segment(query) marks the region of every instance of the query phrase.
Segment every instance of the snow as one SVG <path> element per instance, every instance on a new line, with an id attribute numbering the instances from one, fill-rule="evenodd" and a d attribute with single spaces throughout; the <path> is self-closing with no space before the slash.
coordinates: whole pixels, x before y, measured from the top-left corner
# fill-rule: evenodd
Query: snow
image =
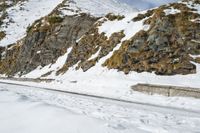
<path id="1" fill-rule="evenodd" d="M 98 48 L 100 49 L 87 60 L 89 60 L 96 59 L 94 58 L 98 57 L 99 54 L 101 50 L 101 48 Z"/>
<path id="2" fill-rule="evenodd" d="M 64 0 L 51 0 L 48 2 L 45 0 L 28 0 L 30 1 L 21 2 L 14 6 L 7 9 L 8 17 L 8 18 L 4 20 L 4 23 L 0 29 L 0 30 L 5 31 L 6 35 L 7 36 L 0 41 L 0 46 L 6 46 L 8 45 L 16 42 L 24 37 L 25 37 L 27 27 L 33 23 L 36 20 L 47 15 L 59 4 Z"/>
<path id="3" fill-rule="evenodd" d="M 98 133 L 128 133 L 132 132 L 136 133 L 157 132 L 174 132 L 172 133 L 186 132 L 190 133 L 199 131 L 200 117 L 199 113 L 191 110 L 178 109 L 174 108 L 165 108 L 161 107 L 132 104 L 86 97 L 77 96 L 56 92 L 46 91 L 42 89 L 31 87 L 24 87 L 13 85 L 0 84 L 0 128 L 0 132 L 7 133 L 15 132 L 16 133 L 42 133 L 46 132 L 51 133 L 59 132 L 60 133 Z M 193 103 L 196 103 L 199 107 L 199 100 L 193 100 Z"/>
<path id="4" fill-rule="evenodd" d="M 126 35 L 125 36 L 122 40 L 123 42 L 123 40 L 127 40 L 134 36 L 136 33 L 143 29 L 144 30 L 148 30 L 148 28 L 145 28 L 149 26 L 143 25 L 143 21 L 145 20 L 141 21 L 134 22 L 131 20 L 139 14 L 137 13 L 128 13 L 130 14 L 126 14 L 124 19 L 121 20 L 109 21 L 104 22 L 99 28 L 99 33 L 103 33 L 103 31 L 108 38 L 114 33 L 124 31 L 122 32 Z"/>
<path id="5" fill-rule="evenodd" d="M 197 23 L 200 23 L 200 18 L 195 18 L 197 19 L 191 19 L 190 21 Z M 200 43 L 200 42 L 199 41 L 199 43 Z"/>
<path id="6" fill-rule="evenodd" d="M 35 52 L 38 54 L 39 54 L 42 52 L 40 51 Z"/>
<path id="7" fill-rule="evenodd" d="M 181 11 L 177 9 L 175 9 L 172 7 L 169 9 L 165 9 L 164 11 L 166 15 L 175 14 L 182 12 Z"/>
<path id="8" fill-rule="evenodd" d="M 96 66 L 90 69 L 86 72 L 82 72 L 82 70 L 77 70 L 79 71 L 74 70 L 75 66 L 71 68 L 64 74 L 56 77 L 51 75 L 46 78 L 54 79 L 56 80 L 49 83 L 44 82 L 38 83 L 28 82 L 6 81 L 7 82 L 16 83 L 35 86 L 61 90 L 93 95 L 102 96 L 134 101 L 159 105 L 179 107 L 184 108 L 192 108 L 196 110 L 200 109 L 200 105 L 197 104 L 193 98 L 171 97 L 170 98 L 159 96 L 153 95 L 155 96 L 150 96 L 135 92 L 129 88 L 133 85 L 135 85 L 138 83 L 145 83 L 161 85 L 168 85 L 196 87 L 198 88 L 200 85 L 199 81 L 200 81 L 199 71 L 200 69 L 200 65 L 198 65 L 198 74 L 185 75 L 167 76 L 160 76 L 153 74 L 145 72 L 146 73 L 139 73 L 133 72 L 127 75 L 123 73 L 116 70 L 110 70 L 103 68 L 98 64 Z"/>
<path id="9" fill-rule="evenodd" d="M 141 11 L 153 8 L 166 4 L 176 2 L 180 0 L 118 0 L 121 2 L 127 3 L 128 5 L 133 6 Z"/>
<path id="10" fill-rule="evenodd" d="M 26 30 L 29 25 L 31 25 L 34 21 L 39 19 L 47 15 L 59 4 L 64 0 L 52 0 L 48 2 L 48 5 L 46 0 L 28 0 L 30 1 L 21 2 L 14 6 L 7 9 L 8 17 L 8 18 L 4 20 L 4 24 L 2 26 L 0 30 L 4 31 L 6 33 L 6 37 L 1 40 L 0 42 L 0 46 L 6 46 L 10 44 L 14 43 L 26 36 Z M 68 16 L 74 15 L 80 13 L 88 13 L 94 16 L 95 16 L 99 17 L 111 12 L 117 14 L 124 14 L 130 12 L 137 12 L 137 9 L 128 5 L 124 3 L 122 3 L 117 0 L 103 0 L 99 1 L 95 0 L 76 0 L 72 1 L 67 1 L 66 4 L 70 6 L 59 9 L 62 11 L 63 15 L 70 15 Z"/>
<path id="11" fill-rule="evenodd" d="M 189 55 L 193 58 L 196 59 L 196 58 L 200 58 L 200 55 Z"/>
<path id="12" fill-rule="evenodd" d="M 199 101 L 195 103 L 195 99 L 191 98 L 175 97 L 168 97 L 170 98 L 155 95 L 151 96 L 146 95 L 133 91 L 130 87 L 139 83 L 165 85 L 192 87 L 199 88 L 200 84 L 200 64 L 195 64 L 197 67 L 197 74 L 184 75 L 166 76 L 159 76 L 153 73 L 149 73 L 145 72 L 142 73 L 132 72 L 126 75 L 122 72 L 118 72 L 117 70 L 109 70 L 101 66 L 102 62 L 103 62 L 112 55 L 112 53 L 120 47 L 120 43 L 110 54 L 100 60 L 94 67 L 85 72 L 81 70 L 75 70 L 76 65 L 68 70 L 65 74 L 56 76 L 54 75 L 50 75 L 44 78 L 50 79 L 54 79 L 56 80 L 49 83 L 44 82 L 38 83 L 28 82 L 6 81 L 9 82 L 18 83 L 27 85 L 31 85 L 41 87 L 46 87 L 52 89 L 56 89 L 60 90 L 80 93 L 101 96 L 109 97 L 119 99 L 134 101 L 159 105 L 178 107 L 187 109 L 191 108 L 195 110 L 199 110 L 200 108 Z M 32 73 L 32 75 L 37 75 L 37 73 Z M 26 75 L 23 77 L 27 77 Z M 28 77 L 31 78 L 33 77 Z"/>
<path id="13" fill-rule="evenodd" d="M 0 128 L 0 132 L 3 133 L 55 133 L 59 131 L 59 133 L 77 133 L 75 132 L 84 133 L 89 133 L 87 132 L 96 133 L 101 133 L 106 132 L 106 128 L 108 130 L 105 125 L 105 122 L 92 118 L 69 111 L 71 110 L 64 109 L 61 107 L 56 107 L 56 106 L 44 103 L 37 100 L 32 100 L 25 95 L 22 95 L 16 94 L 12 92 L 1 92 L 0 95 L 0 113 L 1 111 L 0 118 L 0 124 L 1 124 Z"/>
<path id="14" fill-rule="evenodd" d="M 64 15 L 74 15 L 80 13 L 88 13 L 94 16 L 100 17 L 101 16 L 105 15 L 109 13 L 120 14 L 125 14 L 131 12 L 135 12 L 139 11 L 137 9 L 133 7 L 128 5 L 128 4 L 121 2 L 118 1 L 120 0 L 72 0 L 70 1 L 66 1 L 65 5 L 67 5 L 70 7 L 66 7 L 60 10 L 62 11 Z"/>
<path id="15" fill-rule="evenodd" d="M 194 9 L 197 10 L 192 12 L 196 13 L 200 14 L 200 4 L 194 4 L 193 2 L 194 0 L 187 2 L 181 2 L 187 5 L 190 9 Z"/>

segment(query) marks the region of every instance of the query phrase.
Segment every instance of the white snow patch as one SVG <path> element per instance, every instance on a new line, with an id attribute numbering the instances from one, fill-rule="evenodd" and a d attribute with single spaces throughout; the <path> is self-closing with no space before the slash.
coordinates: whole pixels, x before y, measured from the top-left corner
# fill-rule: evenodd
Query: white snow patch
<path id="1" fill-rule="evenodd" d="M 175 9 L 172 7 L 169 9 L 165 9 L 164 11 L 166 15 L 174 14 L 181 13 L 181 11 L 177 9 Z"/>
<path id="2" fill-rule="evenodd" d="M 161 6 L 162 5 L 175 2 L 180 1 L 178 0 L 118 0 L 121 2 L 127 3 L 128 5 L 133 6 L 141 11 L 145 10 L 150 9 Z"/>
<path id="3" fill-rule="evenodd" d="M 121 40 L 124 41 L 122 40 L 127 40 L 134 36 L 136 33 L 143 29 L 144 30 L 148 30 L 148 26 L 147 25 L 143 25 L 143 21 L 145 20 L 135 22 L 134 23 L 132 19 L 138 15 L 138 13 L 132 13 L 130 14 L 126 14 L 124 19 L 121 20 L 109 21 L 104 22 L 99 28 L 99 33 L 105 33 L 105 34 L 108 38 L 114 33 L 118 32 L 123 31 L 123 32 L 125 35 L 125 37 Z"/>
<path id="4" fill-rule="evenodd" d="M 191 57 L 195 59 L 198 58 L 200 58 L 200 55 L 192 55 L 190 54 Z"/>
<path id="5" fill-rule="evenodd" d="M 49 0 L 48 2 L 45 0 L 29 0 L 27 1 L 18 3 L 18 4 L 12 7 L 7 9 L 8 17 L 4 22 L 1 29 L 0 30 L 5 31 L 6 35 L 7 36 L 0 41 L 0 46 L 6 46 L 10 44 L 14 43 L 26 36 L 26 31 L 27 27 L 33 23 L 36 20 L 47 15 L 59 4 L 64 0 Z"/>
<path id="6" fill-rule="evenodd" d="M 98 48 L 100 49 L 87 60 L 89 60 L 96 59 L 94 58 L 98 57 L 99 54 L 101 50 L 101 48 Z"/>
<path id="7" fill-rule="evenodd" d="M 42 52 L 40 51 L 35 52 L 38 54 L 39 54 Z"/>
<path id="8" fill-rule="evenodd" d="M 200 23 L 200 18 L 195 18 L 197 19 L 191 19 L 190 21 L 197 23 Z"/>
<path id="9" fill-rule="evenodd" d="M 192 12 L 196 13 L 200 14 L 200 4 L 194 4 L 194 0 L 192 0 L 188 2 L 180 2 L 184 4 L 186 4 L 190 9 L 194 9 L 197 10 Z"/>

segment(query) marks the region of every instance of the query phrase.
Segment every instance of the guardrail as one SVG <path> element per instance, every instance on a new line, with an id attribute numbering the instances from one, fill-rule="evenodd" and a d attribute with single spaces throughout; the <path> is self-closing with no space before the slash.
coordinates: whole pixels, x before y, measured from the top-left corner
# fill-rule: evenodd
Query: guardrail
<path id="1" fill-rule="evenodd" d="M 130 87 L 135 91 L 136 91 L 152 95 L 155 94 L 163 95 L 166 96 L 171 97 L 175 96 L 188 97 L 200 98 L 200 88 L 183 87 L 173 86 L 156 85 L 146 84 L 138 84 Z"/>
<path id="2" fill-rule="evenodd" d="M 29 78 L 21 78 L 7 77 L 0 77 L 0 79 L 9 80 L 20 81 L 24 81 L 37 82 L 37 83 L 42 82 L 50 82 L 55 80 L 53 79 L 45 79 L 35 78 L 37 79 Z"/>

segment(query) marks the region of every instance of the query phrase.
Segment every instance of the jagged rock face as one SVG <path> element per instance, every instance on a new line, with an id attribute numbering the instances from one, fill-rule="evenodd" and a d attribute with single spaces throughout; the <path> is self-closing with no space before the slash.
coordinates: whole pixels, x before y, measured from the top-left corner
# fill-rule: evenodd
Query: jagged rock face
<path id="1" fill-rule="evenodd" d="M 191 21 L 196 19 L 200 17 L 200 15 L 192 12 L 196 10 L 192 10 L 184 4 L 178 3 L 176 4 L 172 4 L 168 6 L 164 6 L 154 10 L 150 11 L 145 14 L 141 14 L 137 17 L 132 20 L 137 21 L 146 17 L 153 16 L 146 20 L 145 23 L 150 25 L 150 29 L 147 31 L 141 31 L 135 35 L 132 39 L 127 41 L 123 43 L 121 48 L 109 59 L 105 63 L 104 65 L 111 69 L 117 69 L 126 73 L 129 73 L 130 71 L 145 72 L 143 71 L 151 72 L 155 72 L 156 74 L 167 75 L 182 74 L 186 74 L 195 73 L 196 69 L 195 65 L 190 62 L 195 60 L 189 56 L 191 55 L 200 55 L 200 23 L 195 22 Z M 167 15 L 163 11 L 167 9 L 172 8 L 180 10 L 180 13 L 171 14 Z"/>
<path id="2" fill-rule="evenodd" d="M 88 35 L 83 36 L 83 38 L 78 42 L 76 46 L 74 46 L 71 53 L 70 53 L 65 65 L 65 66 L 59 71 L 64 72 L 70 67 L 78 63 L 78 65 L 76 68 L 76 69 L 80 69 L 81 68 L 84 72 L 91 68 L 92 67 L 103 57 L 107 55 L 115 48 L 117 44 L 119 44 L 121 40 L 124 36 L 123 32 L 115 33 L 108 39 L 104 34 L 99 34 L 97 29 L 93 28 L 87 33 Z M 90 59 L 91 56 L 95 54 L 96 53 L 98 53 L 99 54 L 95 57 Z"/>
<path id="3" fill-rule="evenodd" d="M 38 25 L 42 20 L 34 24 L 33 27 L 29 28 L 29 31 L 27 36 L 19 43 L 12 46 L 5 51 L 5 55 L 4 56 L 1 60 L 0 69 L 1 73 L 5 73 L 8 75 L 12 75 L 16 73 L 21 72 L 21 74 L 27 73 L 33 70 L 39 66 L 44 66 L 55 62 L 59 56 L 60 56 L 66 52 L 68 48 L 76 44 L 76 40 L 78 40 L 83 34 L 87 32 L 97 19 L 85 14 L 81 14 L 80 16 L 67 16 L 62 19 L 62 21 L 56 22 L 58 21 L 54 21 L 54 23 L 49 24 L 49 23 L 45 25 L 45 24 L 38 26 Z M 43 19 L 47 19 L 49 18 L 45 18 Z"/>
<path id="4" fill-rule="evenodd" d="M 121 42 L 125 35 L 124 31 L 113 33 L 109 38 L 103 33 L 99 33 L 98 28 L 105 21 L 119 21 L 124 19 L 124 16 L 116 16 L 112 14 L 106 15 L 104 19 L 99 20 L 86 14 L 80 14 L 80 15 L 60 17 L 58 10 L 56 10 L 48 16 L 37 21 L 27 29 L 27 36 L 19 42 L 6 48 L 0 48 L 1 55 L 0 68 L 0 73 L 9 75 L 13 75 L 19 72 L 22 75 L 27 73 L 33 70 L 39 66 L 45 66 L 54 63 L 59 57 L 65 53 L 69 47 L 72 47 L 65 64 L 57 73 L 58 74 L 66 72 L 72 66 L 76 65 L 76 69 L 81 69 L 85 72 L 97 64 L 98 61 L 110 53 L 118 44 L 122 43 L 120 49 L 114 52 L 111 58 L 107 59 L 102 65 L 110 69 L 116 69 L 127 74 L 132 71 L 141 72 L 154 72 L 160 75 L 191 74 L 196 72 L 196 67 L 192 62 L 200 63 L 200 58 L 193 59 L 191 55 L 200 55 L 200 25 L 199 21 L 200 15 L 194 11 L 197 10 L 189 8 L 185 3 L 176 3 L 162 6 L 156 9 L 150 10 L 143 14 L 140 14 L 131 21 L 139 21 L 145 19 L 144 24 L 150 27 L 147 31 L 142 30 L 137 33 L 129 40 Z M 167 13 L 168 10 L 173 8 L 177 10 L 175 13 Z M 198 0 L 192 2 L 200 4 Z M 91 56 L 97 53 L 95 57 L 91 58 Z M 49 72 L 43 76 L 46 76 L 52 72 Z"/>

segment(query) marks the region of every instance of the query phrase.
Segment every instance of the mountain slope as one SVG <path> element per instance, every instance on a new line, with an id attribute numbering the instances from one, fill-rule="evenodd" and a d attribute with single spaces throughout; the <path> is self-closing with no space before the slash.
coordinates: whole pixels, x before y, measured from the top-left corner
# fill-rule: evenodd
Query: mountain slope
<path id="1" fill-rule="evenodd" d="M 125 14 L 130 12 L 134 12 L 139 11 L 133 7 L 135 6 L 129 6 L 128 4 L 121 2 L 119 2 L 119 0 L 85 0 L 69 0 L 71 1 L 66 1 L 65 4 L 66 6 L 62 9 L 64 9 L 66 13 L 65 15 L 68 15 L 80 13 L 87 13 L 97 17 L 103 16 L 109 13 L 120 14 Z M 66 11 L 67 9 L 67 13 Z"/>
<path id="2" fill-rule="evenodd" d="M 139 10 L 145 10 L 153 8 L 166 4 L 176 2 L 179 0 L 120 0 L 118 1 L 123 2 L 133 6 Z"/>
<path id="3" fill-rule="evenodd" d="M 2 52 L 0 66 L 0 73 L 11 76 L 19 76 L 27 78 L 33 78 L 54 79 L 65 83 L 69 86 L 75 87 L 71 83 L 72 81 L 77 82 L 76 87 L 80 89 L 83 85 L 87 88 L 98 88 L 96 89 L 108 88 L 120 90 L 127 88 L 136 83 L 149 83 L 179 85 L 199 87 L 199 83 L 200 43 L 200 27 L 199 23 L 200 13 L 200 2 L 196 0 L 190 1 L 185 0 L 181 2 L 165 5 L 154 9 L 137 13 L 135 12 L 123 15 L 108 14 L 102 17 L 96 16 L 90 13 L 77 12 L 76 10 L 70 10 L 64 2 L 56 8 L 48 15 L 37 21 L 30 26 L 27 31 L 27 36 L 19 42 L 6 48 L 1 48 Z M 66 11 L 70 11 L 70 14 L 62 14 Z"/>
<path id="4" fill-rule="evenodd" d="M 4 19 L 0 20 L 4 23 L 0 26 L 0 30 L 4 32 L 5 36 L 5 37 L 1 38 L 0 36 L 0 46 L 6 46 L 15 42 L 23 38 L 26 34 L 26 30 L 28 26 L 38 19 L 47 15 L 55 8 L 60 4 L 63 15 L 73 15 L 81 13 L 88 13 L 94 16 L 99 17 L 106 14 L 111 12 L 117 14 L 131 12 L 138 11 L 132 7 L 131 7 L 126 4 L 122 4 L 116 0 L 103 0 L 99 1 L 93 0 L 87 1 L 89 0 L 52 0 L 48 2 L 45 0 L 29 0 L 27 1 L 19 0 L 15 2 L 17 3 L 12 4 L 7 1 L 6 0 L 7 4 L 1 3 L 5 7 L 9 7 L 3 12 L 7 12 L 4 15 Z M 1 12 L 0 15 L 1 17 Z"/>

